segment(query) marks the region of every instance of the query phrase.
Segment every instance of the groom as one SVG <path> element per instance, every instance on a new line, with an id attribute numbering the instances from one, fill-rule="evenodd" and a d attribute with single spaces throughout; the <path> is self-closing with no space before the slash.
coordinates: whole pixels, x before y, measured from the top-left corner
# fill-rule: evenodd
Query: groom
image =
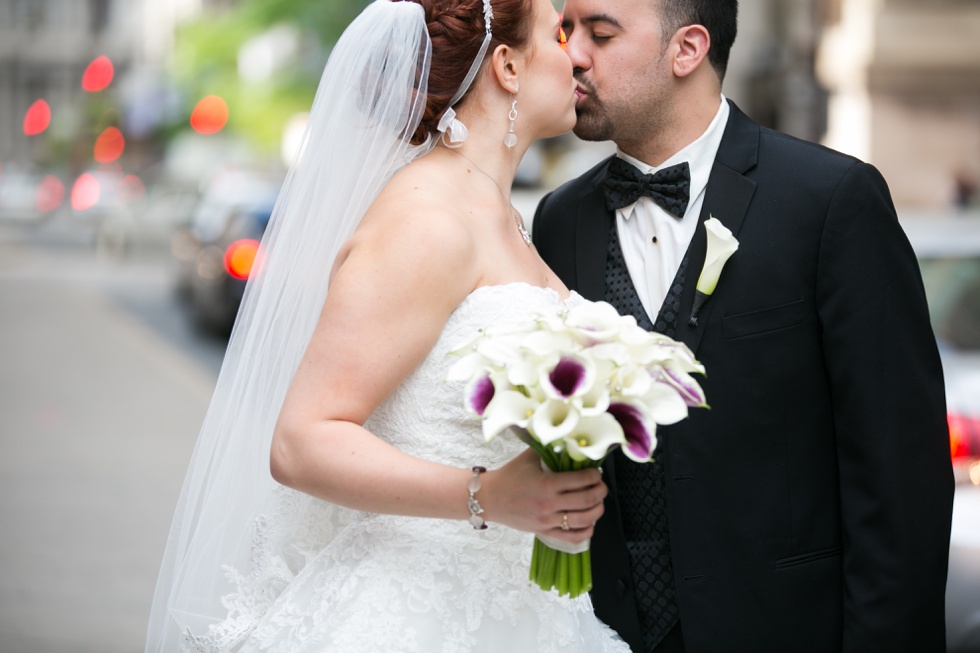
<path id="1" fill-rule="evenodd" d="M 611 493 L 593 541 L 594 601 L 599 617 L 618 630 L 636 652 L 944 652 L 944 595 L 953 486 L 950 465 L 942 373 L 916 261 L 900 227 L 884 180 L 873 167 L 847 156 L 761 128 L 721 96 L 721 83 L 736 30 L 737 0 L 566 0 L 563 20 L 579 90 L 577 134 L 585 140 L 615 140 L 619 153 L 543 199 L 533 224 L 538 251 L 566 283 L 590 299 L 608 301 L 646 326 L 686 342 L 708 370 L 702 384 L 711 410 L 693 409 L 688 420 L 660 430 L 655 462 L 638 466 L 619 456 L 605 467 Z M 695 288 L 706 254 L 705 220 L 711 215 L 725 225 L 740 243 L 695 321 L 691 319 Z"/>

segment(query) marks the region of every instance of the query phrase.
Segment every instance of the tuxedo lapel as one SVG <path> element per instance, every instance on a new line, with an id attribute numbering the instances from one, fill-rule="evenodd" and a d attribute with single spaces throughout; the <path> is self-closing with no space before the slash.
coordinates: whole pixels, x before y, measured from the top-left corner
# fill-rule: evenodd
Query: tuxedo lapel
<path id="1" fill-rule="evenodd" d="M 577 290 L 584 297 L 593 301 L 602 301 L 605 296 L 605 278 L 610 226 L 614 218 L 614 213 L 606 208 L 601 182 L 605 174 L 606 166 L 600 166 L 599 174 L 592 180 L 578 203 L 576 225 L 576 268 Z"/>
<path id="2" fill-rule="evenodd" d="M 681 300 L 682 314 L 678 320 L 675 339 L 683 341 L 695 354 L 706 328 L 714 302 L 710 299 L 703 304 L 700 313 L 698 326 L 692 327 L 688 322 L 696 291 L 697 282 L 705 261 L 707 241 L 706 230 L 702 225 L 710 216 L 718 219 L 737 238 L 757 184 L 745 176 L 746 172 L 755 166 L 758 158 L 759 126 L 746 117 L 735 105 L 730 103 L 731 113 L 707 185 L 705 198 L 699 218 L 699 225 L 688 249 L 689 265 Z M 723 270 L 715 294 L 723 292 L 725 275 Z"/>

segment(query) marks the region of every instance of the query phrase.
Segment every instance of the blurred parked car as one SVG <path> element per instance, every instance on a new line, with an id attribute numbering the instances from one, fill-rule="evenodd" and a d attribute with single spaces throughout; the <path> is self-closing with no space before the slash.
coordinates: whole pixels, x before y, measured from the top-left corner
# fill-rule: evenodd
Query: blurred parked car
<path id="1" fill-rule="evenodd" d="M 942 357 L 945 375 L 951 454 L 957 484 L 955 494 L 946 603 L 948 652 L 953 653 L 980 653 L 980 215 L 973 217 L 946 218 L 938 217 L 903 218 L 902 223 L 919 259 L 933 326 Z"/>
<path id="2" fill-rule="evenodd" d="M 126 173 L 118 165 L 107 164 L 82 172 L 71 183 L 70 188 L 66 188 L 66 196 L 71 222 L 92 229 L 96 234 L 100 224 L 127 212 L 134 206 L 145 193 L 145 184 L 138 175 Z"/>
<path id="3" fill-rule="evenodd" d="M 119 258 L 128 256 L 166 252 L 170 249 L 174 233 L 179 227 L 187 225 L 200 199 L 200 191 L 197 185 L 167 180 L 159 180 L 148 185 L 145 192 L 123 210 L 108 215 L 97 225 L 96 246 L 99 254 Z"/>
<path id="4" fill-rule="evenodd" d="M 62 205 L 65 194 L 65 187 L 60 178 L 53 174 L 18 168 L 8 164 L 0 169 L 0 222 L 35 223 L 47 217 Z"/>
<path id="5" fill-rule="evenodd" d="M 198 205 L 189 224 L 175 231 L 172 241 L 172 251 L 178 265 L 176 288 L 196 326 L 203 330 L 225 336 L 229 334 L 235 320 L 253 264 L 260 255 L 259 244 L 270 219 L 279 188 L 278 182 L 244 173 L 223 174 L 214 180 Z"/>

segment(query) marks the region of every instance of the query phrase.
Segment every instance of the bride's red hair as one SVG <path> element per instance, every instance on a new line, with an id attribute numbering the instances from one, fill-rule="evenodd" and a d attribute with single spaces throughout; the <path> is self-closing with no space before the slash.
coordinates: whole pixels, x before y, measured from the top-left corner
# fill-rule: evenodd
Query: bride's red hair
<path id="1" fill-rule="evenodd" d="M 483 0 L 400 0 L 416 2 L 424 8 L 426 24 L 432 45 L 432 50 L 426 107 L 420 124 L 412 138 L 414 145 L 423 142 L 430 133 L 434 133 L 442 114 L 461 85 L 480 48 L 485 35 Z M 525 47 L 529 38 L 532 14 L 532 0 L 490 0 L 493 13 L 491 42 L 487 51 L 488 57 L 500 43 L 516 47 Z"/>

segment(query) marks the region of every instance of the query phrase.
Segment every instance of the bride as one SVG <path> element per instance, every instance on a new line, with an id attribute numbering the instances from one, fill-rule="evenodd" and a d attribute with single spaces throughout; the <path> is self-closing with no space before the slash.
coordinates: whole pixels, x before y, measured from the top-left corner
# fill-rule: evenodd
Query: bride
<path id="1" fill-rule="evenodd" d="M 565 133 L 575 124 L 573 70 L 560 42 L 559 20 L 549 0 L 376 0 L 350 25 L 333 52 L 320 84 L 301 154 L 287 177 L 264 241 L 259 273 L 251 280 L 175 514 L 149 624 L 146 651 L 417 652 L 488 651 L 629 651 L 623 641 L 594 617 L 587 594 L 572 600 L 541 590 L 527 581 L 533 533 L 576 543 L 590 538 L 606 492 L 596 469 L 550 475 L 515 437 L 483 442 L 480 425 L 463 410 L 461 385 L 445 381 L 451 348 L 480 328 L 523 319 L 542 306 L 585 301 L 569 292 L 536 254 L 509 193 L 520 158 L 533 140 Z"/>

